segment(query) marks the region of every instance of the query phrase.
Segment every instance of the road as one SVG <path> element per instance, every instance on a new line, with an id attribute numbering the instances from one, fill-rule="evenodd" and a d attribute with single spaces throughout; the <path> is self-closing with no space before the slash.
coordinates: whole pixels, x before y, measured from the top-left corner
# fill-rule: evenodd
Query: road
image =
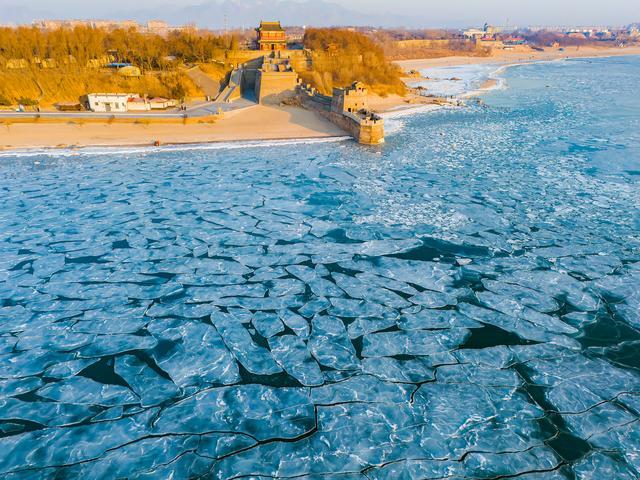
<path id="1" fill-rule="evenodd" d="M 107 120 L 114 118 L 147 119 L 168 118 L 181 119 L 185 117 L 192 118 L 204 117 L 216 114 L 220 110 L 224 112 L 228 112 L 244 108 L 255 105 L 253 101 L 242 98 L 230 103 L 224 102 L 198 102 L 188 105 L 187 111 L 182 111 L 178 109 L 171 109 L 167 111 L 159 112 L 113 113 L 79 112 L 9 112 L 0 112 L 0 119 L 7 120 L 21 118 L 58 118 L 73 119 L 94 118 Z"/>

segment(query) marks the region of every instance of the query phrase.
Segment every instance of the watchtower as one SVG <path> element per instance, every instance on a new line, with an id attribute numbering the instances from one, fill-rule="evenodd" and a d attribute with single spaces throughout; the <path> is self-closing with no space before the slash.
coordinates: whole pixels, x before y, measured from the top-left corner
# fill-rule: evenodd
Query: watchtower
<path id="1" fill-rule="evenodd" d="M 256 30 L 258 35 L 257 41 L 259 50 L 264 51 L 271 51 L 286 50 L 287 44 L 286 33 L 279 21 L 269 22 L 262 21 Z"/>

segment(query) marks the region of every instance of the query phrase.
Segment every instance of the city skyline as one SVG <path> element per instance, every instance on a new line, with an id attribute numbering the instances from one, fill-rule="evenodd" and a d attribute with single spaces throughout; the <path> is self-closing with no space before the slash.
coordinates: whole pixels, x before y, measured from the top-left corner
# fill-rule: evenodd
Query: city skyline
<path id="1" fill-rule="evenodd" d="M 27 5 L 16 0 L 0 0 L 0 23 L 30 23 L 34 20 L 44 18 L 68 19 L 77 18 L 131 19 L 142 22 L 154 19 L 161 19 L 173 24 L 193 22 L 202 27 L 214 28 L 251 26 L 261 19 L 277 18 L 289 25 L 368 25 L 390 27 L 430 27 L 459 28 L 488 22 L 492 24 L 518 26 L 541 25 L 625 25 L 640 20 L 640 8 L 622 0 L 610 0 L 607 11 L 603 12 L 600 5 L 593 1 L 583 2 L 576 0 L 528 2 L 524 5 L 502 0 L 489 0 L 479 3 L 468 0 L 452 0 L 445 5 L 439 2 L 425 2 L 417 0 L 399 0 L 390 8 L 388 2 L 380 0 L 353 0 L 346 6 L 334 0 L 281 0 L 274 3 L 255 0 L 241 2 L 234 0 L 188 0 L 175 4 L 168 4 L 166 0 L 139 0 L 133 9 L 125 0 L 113 0 L 107 7 L 101 2 L 81 2 L 77 0 L 59 0 L 54 7 L 44 0 L 33 0 Z"/>

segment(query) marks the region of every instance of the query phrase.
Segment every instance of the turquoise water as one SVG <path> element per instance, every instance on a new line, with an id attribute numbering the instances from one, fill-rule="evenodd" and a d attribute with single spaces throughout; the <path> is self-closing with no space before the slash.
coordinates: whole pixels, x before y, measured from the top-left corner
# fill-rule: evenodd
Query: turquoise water
<path id="1" fill-rule="evenodd" d="M 548 63 L 515 67 L 504 73 L 507 88 L 483 95 L 486 105 L 392 118 L 393 133 L 381 149 L 363 148 L 350 141 L 222 147 L 23 155 L 0 157 L 0 477 L 9 479 L 72 478 L 279 478 L 410 479 L 415 478 L 636 479 L 640 471 L 640 183 L 640 57 Z"/>

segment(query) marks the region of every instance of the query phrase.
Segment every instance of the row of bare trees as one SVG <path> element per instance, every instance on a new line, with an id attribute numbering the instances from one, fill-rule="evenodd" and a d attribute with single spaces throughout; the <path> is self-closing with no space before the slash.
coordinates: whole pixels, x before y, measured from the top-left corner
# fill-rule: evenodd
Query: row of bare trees
<path id="1" fill-rule="evenodd" d="M 170 67 L 173 58 L 183 62 L 205 62 L 217 57 L 228 47 L 228 40 L 207 32 L 191 31 L 175 31 L 164 37 L 159 35 L 143 33 L 134 29 L 108 30 L 79 26 L 72 29 L 58 29 L 50 31 L 27 27 L 11 28 L 0 28 L 0 57 L 7 59 L 23 59 L 31 63 L 36 59 L 51 59 L 61 65 L 68 64 L 70 59 L 79 65 L 86 65 L 92 60 L 111 56 L 118 61 L 132 63 L 144 69 L 166 69 Z"/>

